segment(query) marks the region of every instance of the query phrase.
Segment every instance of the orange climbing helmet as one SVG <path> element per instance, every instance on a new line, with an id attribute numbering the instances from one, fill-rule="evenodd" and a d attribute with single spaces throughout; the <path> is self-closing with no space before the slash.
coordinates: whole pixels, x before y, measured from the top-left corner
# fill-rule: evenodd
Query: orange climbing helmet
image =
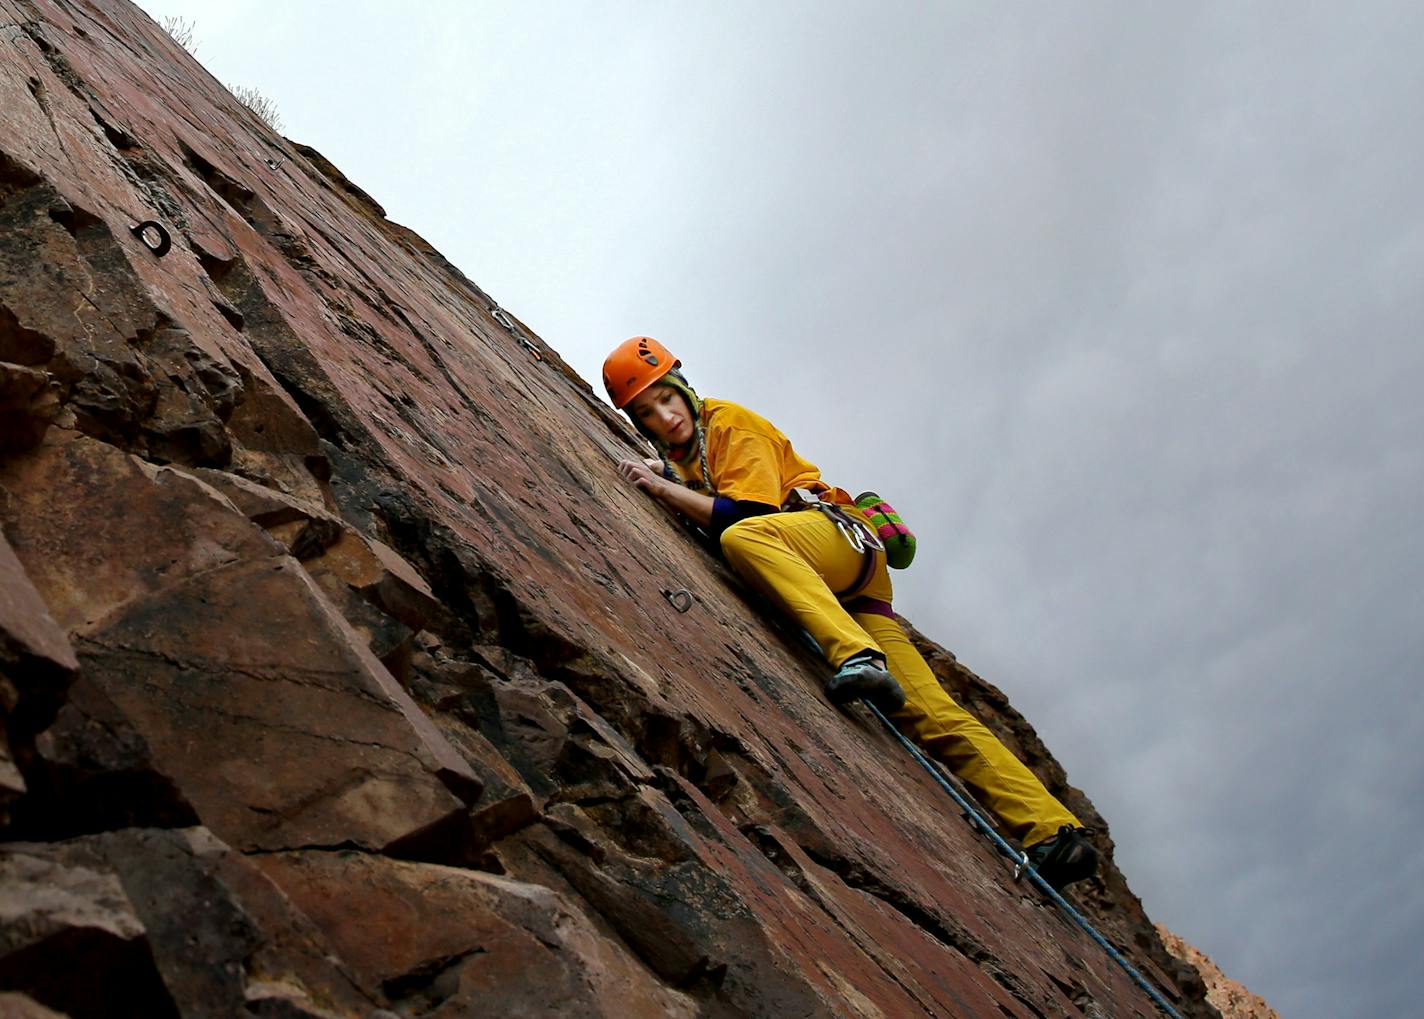
<path id="1" fill-rule="evenodd" d="M 658 341 L 648 336 L 634 336 L 622 342 L 606 359 L 603 366 L 603 384 L 616 409 L 623 409 L 641 392 L 679 366 L 680 362 Z"/>

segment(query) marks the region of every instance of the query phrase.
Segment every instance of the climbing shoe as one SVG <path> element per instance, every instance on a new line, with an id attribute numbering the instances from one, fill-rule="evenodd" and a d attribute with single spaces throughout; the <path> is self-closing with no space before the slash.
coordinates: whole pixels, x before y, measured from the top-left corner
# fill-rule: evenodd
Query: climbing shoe
<path id="1" fill-rule="evenodd" d="M 1068 884 L 1091 877 L 1096 871 L 1099 853 L 1087 840 L 1092 830 L 1063 825 L 1055 836 L 1027 848 L 1026 852 L 1035 870 L 1054 890 L 1060 890 Z"/>
<path id="2" fill-rule="evenodd" d="M 826 686 L 827 697 L 835 704 L 846 704 L 858 699 L 866 699 L 884 712 L 895 712 L 904 706 L 906 699 L 903 690 L 888 670 L 870 652 L 862 652 L 845 661 Z"/>

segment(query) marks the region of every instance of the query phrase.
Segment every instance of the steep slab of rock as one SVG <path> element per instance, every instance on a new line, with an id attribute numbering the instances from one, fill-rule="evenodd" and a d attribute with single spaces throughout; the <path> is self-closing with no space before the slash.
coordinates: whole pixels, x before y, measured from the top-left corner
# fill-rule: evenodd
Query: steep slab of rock
<path id="1" fill-rule="evenodd" d="M 645 450 L 641 440 L 538 338 L 314 151 L 272 134 L 140 11 L 121 1 L 0 0 L 0 360 L 20 367 L 2 409 L 25 433 L 0 454 L 0 526 L 81 667 L 61 711 L 16 763 L 24 781 L 7 837 L 93 840 L 118 827 L 204 825 L 236 852 L 320 866 L 324 899 L 301 898 L 301 878 L 276 881 L 300 905 L 248 913 L 258 952 L 284 943 L 286 918 L 308 910 L 354 984 L 385 1003 L 426 1002 L 458 1015 L 474 994 L 519 987 L 528 1001 L 626 982 L 635 1001 L 703 1015 L 1152 1015 L 1152 1005 L 1095 945 L 1009 872 L 912 762 L 861 712 L 835 710 L 820 696 L 824 672 L 686 532 L 618 478 L 612 461 Z M 1112 869 L 1077 897 L 1192 1016 L 1211 1016 L 1188 969 L 1176 970 Z M 323 917 L 350 915 L 378 873 L 394 918 L 417 897 L 431 929 L 399 974 Z M 217 1007 L 279 1017 L 325 1008 L 304 981 L 265 972 L 203 985 Z M 982 696 L 982 708 L 1053 785 L 1067 780 L 1008 704 Z M 431 918 L 467 910 L 503 968 L 493 983 L 479 953 L 450 961 L 454 933 Z M 182 927 L 194 901 L 149 899 L 119 874 L 147 934 Z M 152 949 L 163 990 L 185 1010 L 199 980 Z M 149 219 L 166 229 L 173 247 L 160 258 L 132 230 Z M 396 857 L 460 866 L 464 881 L 437 881 Z M 154 873 L 185 873 L 182 857 L 155 856 Z M 692 604 L 680 613 L 666 592 L 685 591 Z"/>

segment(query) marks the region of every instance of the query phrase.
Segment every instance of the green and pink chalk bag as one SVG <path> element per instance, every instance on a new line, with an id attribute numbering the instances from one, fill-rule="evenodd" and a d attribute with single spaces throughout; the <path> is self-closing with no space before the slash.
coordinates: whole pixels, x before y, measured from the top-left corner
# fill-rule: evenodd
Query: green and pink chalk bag
<path id="1" fill-rule="evenodd" d="M 916 539 L 895 510 L 878 495 L 867 491 L 856 498 L 856 505 L 868 519 L 877 536 L 885 547 L 887 563 L 891 568 L 903 569 L 909 566 L 914 557 L 916 549 Z"/>

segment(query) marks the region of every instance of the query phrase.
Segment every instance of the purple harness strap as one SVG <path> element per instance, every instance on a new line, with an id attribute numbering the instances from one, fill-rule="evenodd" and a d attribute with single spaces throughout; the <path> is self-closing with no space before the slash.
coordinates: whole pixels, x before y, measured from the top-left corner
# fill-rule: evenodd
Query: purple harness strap
<path id="1" fill-rule="evenodd" d="M 884 601 L 862 596 L 847 601 L 844 606 L 847 611 L 853 614 L 878 614 L 894 620 L 895 614 L 890 602 Z"/>

